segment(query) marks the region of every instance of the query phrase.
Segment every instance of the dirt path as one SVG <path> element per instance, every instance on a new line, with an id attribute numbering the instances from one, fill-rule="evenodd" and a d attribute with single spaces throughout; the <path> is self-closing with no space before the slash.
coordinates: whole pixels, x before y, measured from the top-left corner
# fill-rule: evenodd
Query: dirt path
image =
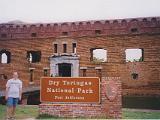
<path id="1" fill-rule="evenodd" d="M 34 118 L 25 118 L 27 119 L 22 119 L 25 120 L 37 120 Z"/>

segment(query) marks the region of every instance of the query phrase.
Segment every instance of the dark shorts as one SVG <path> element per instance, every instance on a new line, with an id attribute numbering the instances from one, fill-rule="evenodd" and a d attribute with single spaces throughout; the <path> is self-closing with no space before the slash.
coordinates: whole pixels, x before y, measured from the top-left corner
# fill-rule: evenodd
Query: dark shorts
<path id="1" fill-rule="evenodd" d="M 7 106 L 16 106 L 18 104 L 19 98 L 15 98 L 9 97 L 7 101 Z"/>

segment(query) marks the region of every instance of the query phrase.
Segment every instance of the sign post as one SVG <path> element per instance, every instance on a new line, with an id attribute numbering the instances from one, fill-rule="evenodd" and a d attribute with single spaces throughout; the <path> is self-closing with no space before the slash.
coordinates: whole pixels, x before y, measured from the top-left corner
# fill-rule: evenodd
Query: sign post
<path id="1" fill-rule="evenodd" d="M 40 114 L 47 114 L 58 117 L 71 118 L 103 118 L 103 119 L 107 118 L 111 118 L 118 119 L 122 118 L 122 98 L 122 90 L 120 77 L 102 77 L 101 81 L 98 77 L 43 77 L 41 78 L 40 89 L 40 95 L 41 103 L 39 107 Z"/>

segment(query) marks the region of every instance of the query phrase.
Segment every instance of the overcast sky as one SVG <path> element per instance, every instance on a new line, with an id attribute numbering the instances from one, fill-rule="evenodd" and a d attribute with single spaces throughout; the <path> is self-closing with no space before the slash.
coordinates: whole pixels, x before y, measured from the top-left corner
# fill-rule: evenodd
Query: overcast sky
<path id="1" fill-rule="evenodd" d="M 66 22 L 77 21 L 96 20 L 112 19 L 125 18 L 143 17 L 160 16 L 160 0 L 0 0 L 0 23 L 2 23 L 14 20 L 20 20 L 26 22 L 57 22 Z"/>

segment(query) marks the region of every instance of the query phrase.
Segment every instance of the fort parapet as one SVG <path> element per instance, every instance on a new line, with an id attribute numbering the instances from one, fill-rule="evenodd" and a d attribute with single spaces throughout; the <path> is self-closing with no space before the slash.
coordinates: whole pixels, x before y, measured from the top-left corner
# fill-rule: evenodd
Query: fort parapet
<path id="1" fill-rule="evenodd" d="M 28 38 L 40 38 L 59 37 L 63 36 L 74 37 L 90 36 L 101 35 L 122 35 L 131 34 L 129 35 L 136 34 L 145 34 L 143 33 L 152 34 L 158 34 L 160 31 L 160 19 L 159 17 L 155 17 L 151 18 L 150 17 L 146 18 L 141 18 L 125 19 L 111 20 L 91 21 L 74 22 L 58 23 L 32 24 L 0 24 L 0 32 L 1 36 L 0 37 L 1 40 L 6 39 Z"/>

